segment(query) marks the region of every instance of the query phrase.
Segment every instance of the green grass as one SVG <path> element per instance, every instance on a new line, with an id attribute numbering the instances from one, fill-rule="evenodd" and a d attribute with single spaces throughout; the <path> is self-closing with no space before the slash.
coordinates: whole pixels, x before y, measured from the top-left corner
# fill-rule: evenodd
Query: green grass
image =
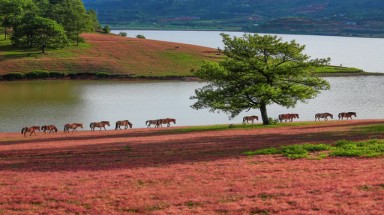
<path id="1" fill-rule="evenodd" d="M 326 66 L 322 67 L 316 68 L 315 72 L 318 73 L 357 73 L 364 72 L 360 69 L 351 67 L 333 66 Z"/>
<path id="2" fill-rule="evenodd" d="M 297 144 L 288 146 L 284 146 L 277 148 L 268 148 L 252 151 L 245 152 L 244 154 L 250 156 L 259 155 L 280 154 L 290 159 L 309 158 L 321 159 L 329 156 L 340 157 L 380 157 L 384 156 L 384 140 L 379 140 L 373 139 L 371 140 L 356 142 L 345 140 L 336 141 L 334 144 L 327 145 L 325 144 Z M 311 156 L 314 152 L 323 152 L 315 157 Z"/>

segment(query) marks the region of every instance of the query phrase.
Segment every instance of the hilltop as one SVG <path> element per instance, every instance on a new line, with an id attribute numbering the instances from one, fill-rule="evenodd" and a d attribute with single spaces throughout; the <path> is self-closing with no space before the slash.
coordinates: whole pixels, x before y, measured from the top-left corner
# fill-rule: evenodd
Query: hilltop
<path id="1" fill-rule="evenodd" d="M 71 73 L 94 73 L 101 72 L 117 74 L 122 74 L 133 77 L 148 76 L 162 77 L 163 76 L 191 76 L 191 69 L 197 69 L 204 60 L 214 60 L 220 58 L 217 50 L 209 48 L 191 45 L 145 39 L 131 38 L 95 33 L 82 34 L 86 42 L 78 46 L 71 46 L 58 50 L 48 50 L 47 54 L 42 54 L 38 52 L 27 52 L 24 50 L 17 50 L 8 45 L 3 46 L 0 52 L 0 75 L 12 72 L 20 72 L 25 73 L 35 71 L 53 71 Z"/>

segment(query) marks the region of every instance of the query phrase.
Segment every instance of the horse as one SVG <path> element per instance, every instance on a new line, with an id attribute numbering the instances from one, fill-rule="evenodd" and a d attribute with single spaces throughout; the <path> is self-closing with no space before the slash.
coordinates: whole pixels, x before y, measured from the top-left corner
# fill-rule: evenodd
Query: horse
<path id="1" fill-rule="evenodd" d="M 170 118 L 166 118 L 164 119 L 160 119 L 160 123 L 159 121 L 161 128 L 162 126 L 162 124 L 167 124 L 167 127 L 170 127 L 170 123 L 173 122 L 175 125 L 176 123 L 176 119 Z"/>
<path id="2" fill-rule="evenodd" d="M 288 121 L 292 122 L 294 118 L 299 118 L 299 114 L 293 113 L 289 113 L 287 114 L 280 114 L 278 117 L 278 118 L 280 121 L 281 123 L 284 119 L 286 123 Z"/>
<path id="3" fill-rule="evenodd" d="M 349 117 L 352 121 L 352 116 L 353 116 L 357 117 L 356 112 L 342 112 L 338 114 L 339 121 L 341 119 L 342 121 L 344 117 L 346 117 L 348 121 L 348 119 Z"/>
<path id="4" fill-rule="evenodd" d="M 149 129 L 153 123 L 154 126 L 155 124 L 155 128 L 159 127 L 161 123 L 161 120 L 159 119 L 155 120 L 147 120 L 145 124 L 146 124 Z"/>
<path id="5" fill-rule="evenodd" d="M 249 121 L 251 121 L 253 125 L 254 121 L 254 120 L 258 121 L 258 116 L 253 115 L 251 116 L 247 116 L 243 117 L 243 124 L 249 123 Z"/>
<path id="6" fill-rule="evenodd" d="M 44 125 L 40 127 L 42 128 L 41 129 L 45 134 L 48 129 L 50 134 L 52 132 L 57 133 L 58 130 L 56 126 L 54 125 Z"/>
<path id="7" fill-rule="evenodd" d="M 117 121 L 116 124 L 115 130 L 119 129 L 117 128 L 121 129 L 120 126 L 125 126 L 125 129 L 129 128 L 128 127 L 132 129 L 132 123 L 128 120 L 123 120 L 121 121 Z"/>
<path id="8" fill-rule="evenodd" d="M 34 133 L 36 136 L 36 131 L 35 133 L 36 130 L 40 131 L 40 126 L 34 126 L 30 127 L 23 127 L 21 131 L 21 134 L 25 134 L 23 135 L 26 136 L 26 133 L 29 132 L 30 132 L 30 136 Z"/>
<path id="9" fill-rule="evenodd" d="M 106 130 L 105 126 L 108 125 L 106 126 L 110 126 L 110 125 L 109 121 L 102 121 L 100 122 L 94 122 L 90 123 L 91 132 L 92 131 L 94 131 L 96 127 L 100 128 L 100 131 L 102 127 L 103 128 Z"/>
<path id="10" fill-rule="evenodd" d="M 69 134 L 69 129 L 73 129 L 72 132 L 74 132 L 78 127 L 83 128 L 83 124 L 79 123 L 74 123 L 70 124 L 65 124 L 64 127 L 64 132 L 68 132 Z"/>
<path id="11" fill-rule="evenodd" d="M 318 113 L 316 114 L 315 115 L 315 121 L 318 119 L 320 122 L 320 118 L 324 118 L 324 121 L 327 121 L 329 116 L 332 120 L 333 119 L 333 115 L 329 113 Z"/>

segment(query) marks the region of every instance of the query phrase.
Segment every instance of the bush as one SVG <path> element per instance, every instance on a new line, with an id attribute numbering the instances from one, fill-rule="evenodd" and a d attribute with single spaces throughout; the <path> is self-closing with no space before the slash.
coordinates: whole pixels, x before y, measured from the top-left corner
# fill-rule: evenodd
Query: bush
<path id="1" fill-rule="evenodd" d="M 106 72 L 97 72 L 96 75 L 97 80 L 98 79 L 109 78 L 110 76 L 110 74 Z"/>
<path id="2" fill-rule="evenodd" d="M 29 79 L 36 79 L 49 78 L 50 76 L 49 72 L 45 71 L 31 71 L 33 72 L 29 72 L 24 75 Z"/>
<path id="3" fill-rule="evenodd" d="M 49 75 L 51 78 L 63 78 L 67 76 L 67 73 L 61 72 L 52 71 L 54 72 L 50 72 Z"/>
<path id="4" fill-rule="evenodd" d="M 279 123 L 279 120 L 278 119 L 268 118 L 269 122 L 271 125 L 275 125 Z"/>
<path id="5" fill-rule="evenodd" d="M 103 28 L 103 33 L 106 33 L 107 34 L 111 32 L 111 30 L 109 26 L 107 25 L 106 24 Z"/>
<path id="6" fill-rule="evenodd" d="M 144 35 L 140 34 L 135 36 L 137 37 L 136 38 L 142 39 L 146 39 Z"/>
<path id="7" fill-rule="evenodd" d="M 121 32 L 117 35 L 124 37 L 127 37 L 127 32 Z"/>
<path id="8" fill-rule="evenodd" d="M 13 73 L 9 73 L 2 76 L 4 80 L 20 80 L 25 79 L 25 75 L 23 73 L 17 72 L 11 72 Z"/>

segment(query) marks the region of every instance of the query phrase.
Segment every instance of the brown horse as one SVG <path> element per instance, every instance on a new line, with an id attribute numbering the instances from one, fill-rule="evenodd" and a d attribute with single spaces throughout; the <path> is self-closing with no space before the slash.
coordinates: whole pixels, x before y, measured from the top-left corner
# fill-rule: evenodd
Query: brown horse
<path id="1" fill-rule="evenodd" d="M 91 132 L 92 131 L 94 131 L 96 127 L 101 128 L 98 130 L 102 130 L 100 129 L 104 128 L 106 132 L 106 130 L 105 126 L 108 125 L 106 126 L 110 126 L 110 125 L 109 121 L 103 121 L 99 122 L 94 122 L 90 123 Z"/>
<path id="2" fill-rule="evenodd" d="M 50 134 L 52 132 L 57 133 L 58 130 L 56 126 L 54 125 L 43 125 L 41 128 L 41 129 L 45 134 L 48 129 Z"/>
<path id="3" fill-rule="evenodd" d="M 356 112 L 342 112 L 338 114 L 339 121 L 341 119 L 342 121 L 344 117 L 348 119 L 349 117 L 352 121 L 352 116 L 357 117 L 357 116 Z"/>
<path id="4" fill-rule="evenodd" d="M 249 123 L 249 121 L 251 121 L 253 125 L 254 121 L 254 120 L 258 121 L 258 116 L 253 115 L 251 116 L 247 116 L 243 117 L 243 124 Z"/>
<path id="5" fill-rule="evenodd" d="M 161 124 L 161 119 L 156 119 L 158 120 L 147 120 L 145 124 L 146 124 L 149 129 L 151 126 L 151 125 L 155 125 L 155 128 L 158 128 Z"/>
<path id="6" fill-rule="evenodd" d="M 161 128 L 162 126 L 162 124 L 167 124 L 167 127 L 170 127 L 170 123 L 173 122 L 175 125 L 176 123 L 176 119 L 170 118 L 166 118 L 164 119 L 160 119 L 160 123 L 159 121 Z"/>
<path id="7" fill-rule="evenodd" d="M 315 121 L 318 120 L 320 121 L 320 118 L 324 118 L 324 121 L 327 121 L 329 116 L 332 120 L 333 119 L 333 115 L 329 113 L 318 113 L 316 114 L 315 115 Z"/>
<path id="8" fill-rule="evenodd" d="M 292 119 L 299 118 L 299 114 L 293 113 L 289 113 L 287 114 L 280 114 L 278 117 L 280 122 L 282 122 L 284 119 L 286 123 L 288 121 L 292 122 L 294 120 Z"/>
<path id="9" fill-rule="evenodd" d="M 120 129 L 122 129 L 119 127 L 124 126 L 126 130 L 128 127 L 132 129 L 132 123 L 128 120 L 123 120 L 121 121 L 117 121 L 116 124 L 115 130 Z"/>
<path id="10" fill-rule="evenodd" d="M 69 134 L 69 129 L 73 129 L 72 132 L 74 132 L 78 127 L 83 128 L 83 124 L 79 123 L 74 123 L 70 124 L 65 124 L 64 127 L 64 132 L 68 132 Z"/>
<path id="11" fill-rule="evenodd" d="M 29 137 L 30 136 L 33 134 L 37 135 L 36 134 L 35 130 L 36 132 L 36 130 L 40 131 L 40 126 L 33 126 L 31 127 L 26 127 L 22 128 L 21 133 L 22 135 L 23 133 L 25 137 L 26 135 L 26 133 L 28 132 L 30 133 Z"/>

